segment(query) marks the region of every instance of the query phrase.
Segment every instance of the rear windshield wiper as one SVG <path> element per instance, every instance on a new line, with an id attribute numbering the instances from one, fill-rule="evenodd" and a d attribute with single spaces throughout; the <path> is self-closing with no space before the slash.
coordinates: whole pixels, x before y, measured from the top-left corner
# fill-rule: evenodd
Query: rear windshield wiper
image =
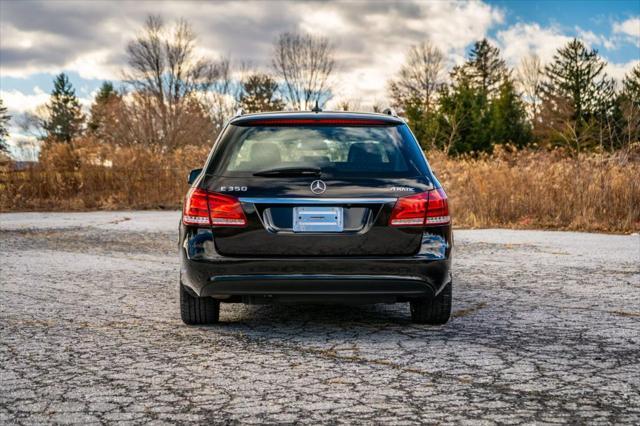
<path id="1" fill-rule="evenodd" d="M 316 167 L 287 167 L 285 168 L 280 168 L 270 169 L 259 171 L 252 174 L 255 176 L 262 176 L 266 177 L 273 176 L 317 176 L 321 174 L 321 169 Z"/>

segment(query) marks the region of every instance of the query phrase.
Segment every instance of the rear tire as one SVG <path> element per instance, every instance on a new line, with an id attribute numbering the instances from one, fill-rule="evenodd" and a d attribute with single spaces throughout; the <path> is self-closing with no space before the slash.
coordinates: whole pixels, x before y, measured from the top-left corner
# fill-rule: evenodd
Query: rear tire
<path id="1" fill-rule="evenodd" d="M 412 322 L 419 324 L 424 324 L 439 325 L 447 323 L 451 315 L 452 301 L 452 281 L 434 298 L 418 299 L 410 302 L 410 306 Z"/>
<path id="2" fill-rule="evenodd" d="M 197 297 L 190 294 L 182 283 L 180 283 L 180 299 L 181 317 L 184 323 L 190 325 L 197 325 L 214 324 L 219 322 L 220 302 L 210 297 Z"/>

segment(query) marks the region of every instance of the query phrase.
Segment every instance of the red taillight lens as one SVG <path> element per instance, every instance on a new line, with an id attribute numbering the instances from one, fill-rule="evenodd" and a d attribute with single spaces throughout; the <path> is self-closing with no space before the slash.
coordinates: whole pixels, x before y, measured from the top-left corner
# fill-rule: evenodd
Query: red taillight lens
<path id="1" fill-rule="evenodd" d="M 402 197 L 397 200 L 391 215 L 389 223 L 390 226 L 416 226 L 446 224 L 450 222 L 447 198 L 445 192 L 441 189 L 436 189 L 430 191 L 406 197 Z"/>
<path id="2" fill-rule="evenodd" d="M 247 221 L 239 201 L 234 197 L 221 194 L 213 193 L 197 188 L 192 188 L 188 193 L 185 202 L 183 212 L 183 223 L 187 225 L 239 226 L 245 226 Z"/>
<path id="3" fill-rule="evenodd" d="M 428 192 L 424 192 L 416 195 L 399 198 L 396 203 L 392 212 L 389 224 L 392 226 L 419 226 L 424 225 L 425 219 L 428 196 Z"/>
<path id="4" fill-rule="evenodd" d="M 209 193 L 209 205 L 211 224 L 215 226 L 243 226 L 247 223 L 245 215 L 240 204 L 239 200 L 234 197 L 221 194 Z"/>
<path id="5" fill-rule="evenodd" d="M 446 194 L 443 189 L 439 188 L 438 189 L 432 190 L 428 192 L 429 196 L 425 225 L 429 225 L 446 224 L 450 222 L 450 218 L 448 204 L 448 200 Z"/>
<path id="6" fill-rule="evenodd" d="M 210 225 L 209 209 L 208 204 L 208 195 L 206 191 L 196 188 L 191 188 L 187 194 L 184 205 L 183 212 L 183 223 L 189 225 Z"/>

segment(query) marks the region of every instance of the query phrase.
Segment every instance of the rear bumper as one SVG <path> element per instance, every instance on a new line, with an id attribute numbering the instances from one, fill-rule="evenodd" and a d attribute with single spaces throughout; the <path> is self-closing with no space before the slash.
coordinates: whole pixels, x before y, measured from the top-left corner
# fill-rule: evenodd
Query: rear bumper
<path id="1" fill-rule="evenodd" d="M 199 262 L 184 260 L 181 272 L 181 282 L 192 290 L 197 296 L 211 296 L 223 299 L 233 296 L 264 296 L 272 298 L 276 296 L 308 296 L 312 299 L 322 296 L 356 296 L 431 297 L 437 294 L 450 280 L 448 264 L 444 261 L 432 261 L 425 263 L 417 259 L 348 259 L 274 259 L 244 259 L 237 262 Z"/>
<path id="2" fill-rule="evenodd" d="M 432 287 L 417 277 L 370 275 L 292 274 L 281 274 L 279 275 L 226 275 L 210 277 L 209 281 L 201 290 L 201 296 L 234 295 L 300 295 L 304 294 L 313 295 L 393 295 L 421 296 L 432 292 Z"/>
<path id="3" fill-rule="evenodd" d="M 339 302 L 343 301 L 369 303 L 379 301 L 404 301 L 419 297 L 432 297 L 438 294 L 450 280 L 450 249 L 445 258 L 435 259 L 430 255 L 421 254 L 405 257 L 348 257 L 330 258 L 326 257 L 252 258 L 219 256 L 211 244 L 206 246 L 207 238 L 193 235 L 182 240 L 181 251 L 182 264 L 180 274 L 181 282 L 197 296 L 211 296 L 224 301 L 235 302 L 262 303 L 266 301 L 324 301 Z"/>

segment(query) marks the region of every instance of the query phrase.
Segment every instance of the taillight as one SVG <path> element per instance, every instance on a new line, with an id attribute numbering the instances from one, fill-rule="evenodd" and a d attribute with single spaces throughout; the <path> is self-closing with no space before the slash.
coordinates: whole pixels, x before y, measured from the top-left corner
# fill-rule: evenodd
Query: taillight
<path id="1" fill-rule="evenodd" d="M 392 226 L 419 226 L 424 225 L 425 221 L 426 211 L 428 196 L 428 192 L 424 192 L 416 195 L 399 198 L 394 206 L 389 223 Z"/>
<path id="2" fill-rule="evenodd" d="M 183 223 L 187 225 L 239 226 L 245 226 L 247 222 L 246 217 L 240 204 L 239 200 L 234 197 L 217 193 L 213 193 L 197 188 L 192 188 L 188 193 L 185 202 L 183 212 Z"/>
<path id="3" fill-rule="evenodd" d="M 240 204 L 239 200 L 234 197 L 221 194 L 209 193 L 209 205 L 211 224 L 217 226 L 243 226 L 247 223 L 245 215 Z"/>
<path id="4" fill-rule="evenodd" d="M 450 218 L 448 208 L 447 196 L 443 190 L 440 188 L 426 192 L 410 196 L 399 198 L 394 206 L 389 223 L 390 226 L 416 226 L 445 224 L 450 222 Z"/>
<path id="5" fill-rule="evenodd" d="M 427 212 L 425 220 L 425 225 L 431 225 L 446 224 L 450 222 L 449 210 L 448 205 L 448 200 L 446 194 L 442 188 L 436 189 L 428 192 L 429 196 L 428 201 Z"/>
<path id="6" fill-rule="evenodd" d="M 197 188 L 191 188 L 187 194 L 184 205 L 183 212 L 183 223 L 189 225 L 210 225 L 209 209 L 207 192 Z"/>

